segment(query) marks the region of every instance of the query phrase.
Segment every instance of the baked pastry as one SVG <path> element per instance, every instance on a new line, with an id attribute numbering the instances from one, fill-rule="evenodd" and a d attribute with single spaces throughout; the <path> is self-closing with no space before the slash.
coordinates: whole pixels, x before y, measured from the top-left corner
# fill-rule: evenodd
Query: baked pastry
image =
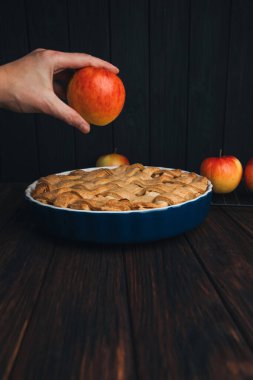
<path id="1" fill-rule="evenodd" d="M 101 168 L 90 171 L 80 170 L 71 171 L 68 175 L 51 175 L 41 178 L 38 182 L 32 194 L 33 198 L 40 202 L 58 207 L 82 210 L 117 211 L 122 211 L 160 208 L 181 203 L 196 198 L 202 194 L 207 190 L 208 184 L 207 178 L 198 175 L 194 173 L 185 172 L 179 169 L 161 169 L 157 167 L 145 167 L 141 164 L 137 163 L 132 165 L 123 165 L 111 169 Z"/>

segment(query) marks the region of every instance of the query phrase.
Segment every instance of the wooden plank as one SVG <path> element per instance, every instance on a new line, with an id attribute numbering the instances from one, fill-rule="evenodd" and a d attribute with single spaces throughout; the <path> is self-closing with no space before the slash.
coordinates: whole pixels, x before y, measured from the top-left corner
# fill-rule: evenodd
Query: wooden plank
<path id="1" fill-rule="evenodd" d="M 120 70 L 119 74 L 126 88 L 126 102 L 122 114 L 113 122 L 115 146 L 118 152 L 127 156 L 131 163 L 140 162 L 147 165 L 149 161 L 149 61 L 148 50 L 149 52 L 148 9 L 148 2 L 144 0 L 135 1 L 115 0 L 110 0 L 110 7 L 111 31 L 110 35 L 111 41 L 111 58 L 114 64 L 118 66 Z"/>
<path id="2" fill-rule="evenodd" d="M 56 0 L 50 2 L 43 0 L 36 2 L 29 0 L 26 3 L 26 8 L 30 47 L 31 50 L 38 48 L 46 48 L 56 50 L 65 51 L 69 51 L 68 20 L 68 10 L 66 1 Z M 44 115 L 36 115 L 38 127 L 37 129 L 38 137 L 38 145 L 41 175 L 43 175 L 72 169 L 76 167 L 75 158 L 74 131 L 72 127 L 57 119 Z"/>
<path id="3" fill-rule="evenodd" d="M 1 209 L 0 216 L 0 230 L 8 223 L 23 204 L 24 192 L 26 186 L 23 184 L 15 184 L 11 183 L 13 184 L 0 184 L 0 211 Z"/>
<path id="4" fill-rule="evenodd" d="M 185 168 L 186 152 L 187 103 L 189 51 L 189 1 L 181 0 L 171 0 L 167 1 L 161 0 L 151 0 L 150 3 L 150 144 L 151 164 L 160 166 Z M 145 127 L 147 133 L 147 127 Z"/>
<path id="5" fill-rule="evenodd" d="M 137 357 L 138 374 L 140 379 L 216 379 L 237 379 L 241 378 L 238 374 L 252 374 L 252 354 L 244 340 L 213 287 L 192 252 L 184 237 L 180 237 L 161 242 L 124 248 L 128 288 L 134 340 Z"/>
<path id="6" fill-rule="evenodd" d="M 253 237 L 253 208 L 251 207 L 241 207 L 237 208 L 233 207 L 227 207 L 221 209 L 228 215 L 238 224 L 252 237 Z"/>
<path id="7" fill-rule="evenodd" d="M 1 148 L 0 157 L 0 179 L 3 181 L 30 181 L 37 178 L 39 174 L 39 170 L 37 152 L 37 146 L 35 122 L 33 115 L 15 113 L 5 110 L 0 110 L 0 144 Z M 0 64 L 4 64 L 21 57 L 28 52 L 28 45 L 26 33 L 25 14 L 22 2 L 17 2 L 14 7 L 12 2 L 8 2 L 1 3 L 0 22 Z"/>
<path id="8" fill-rule="evenodd" d="M 226 86 L 227 62 L 229 43 L 229 30 L 230 0 L 192 0 L 191 5 L 190 55 L 189 82 L 189 112 L 187 158 L 187 169 L 199 172 L 201 163 L 203 159 L 209 156 L 217 156 L 222 145 L 223 141 L 223 132 L 225 116 Z"/>
<path id="9" fill-rule="evenodd" d="M 55 257 L 48 273 L 45 285 L 41 293 L 39 302 L 28 329 L 16 362 L 11 378 L 26 377 L 26 373 L 33 379 L 93 379 L 135 379 L 135 373 L 131 337 L 126 300 L 127 300 L 122 256 L 119 250 L 114 248 L 98 246 L 87 246 L 64 241 L 57 243 Z"/>
<path id="10" fill-rule="evenodd" d="M 252 141 L 253 137 L 252 121 L 253 117 L 252 99 L 253 93 L 253 53 L 252 49 L 253 29 L 252 19 L 253 15 L 253 2 L 249 0 L 239 1 L 232 0 L 231 36 L 229 62 L 228 88 L 227 111 L 226 118 L 225 141 L 224 145 L 226 153 L 235 155 L 245 164 L 252 155 L 252 146 L 247 142 Z"/>
<path id="11" fill-rule="evenodd" d="M 253 268 L 252 245 L 252 238 L 245 232 L 230 218 L 218 208 L 213 207 L 205 223 L 196 230 L 186 235 L 188 239 L 202 265 L 205 269 L 225 303 L 229 311 L 247 340 L 252 349 L 253 347 L 253 327 L 252 323 L 253 311 L 252 295 L 253 293 Z M 240 208 L 237 208 L 239 214 Z"/>
<path id="12" fill-rule="evenodd" d="M 69 15 L 70 47 L 71 51 L 75 51 L 87 53 L 109 61 L 110 59 L 109 24 L 109 10 L 107 1 L 99 0 L 95 1 L 91 0 L 82 1 L 82 0 L 68 1 Z M 113 151 L 112 126 L 101 127 L 93 126 L 89 135 L 84 135 L 77 131 L 75 132 L 76 152 L 76 164 L 78 168 L 94 167 L 97 159 L 100 155 L 109 153 Z"/>
<path id="13" fill-rule="evenodd" d="M 26 210 L 17 214 L 13 220 L 0 232 L 0 326 L 0 378 L 4 380 L 8 378 L 17 356 L 24 337 L 44 279 L 53 251 L 54 246 L 52 240 L 36 232 Z M 22 378 L 21 373 L 18 378 Z"/>

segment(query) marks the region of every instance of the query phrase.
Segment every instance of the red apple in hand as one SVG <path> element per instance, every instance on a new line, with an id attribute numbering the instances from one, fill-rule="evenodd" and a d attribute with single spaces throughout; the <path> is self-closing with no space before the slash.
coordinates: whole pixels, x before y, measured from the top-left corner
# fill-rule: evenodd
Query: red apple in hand
<path id="1" fill-rule="evenodd" d="M 72 78 L 68 86 L 67 95 L 68 103 L 73 108 L 89 123 L 99 126 L 104 126 L 113 121 L 120 113 L 123 107 L 125 100 L 125 88 L 120 78 L 115 74 L 103 68 L 90 67 L 86 67 L 77 71 Z"/>
<path id="2" fill-rule="evenodd" d="M 253 158 L 251 158 L 247 163 L 245 167 L 244 173 L 244 177 L 246 185 L 247 186 L 249 190 L 253 191 Z"/>
<path id="3" fill-rule="evenodd" d="M 201 175 L 207 177 L 211 182 L 213 186 L 213 191 L 217 193 L 229 193 L 233 191 L 239 184 L 241 180 L 243 171 L 242 166 L 240 162 L 236 157 L 232 156 L 222 156 L 218 157 L 213 157 L 207 158 L 202 162 L 200 170 Z"/>
<path id="4" fill-rule="evenodd" d="M 102 155 L 104 156 L 99 157 L 96 163 L 97 168 L 98 167 L 105 166 L 115 166 L 125 164 L 129 164 L 129 163 L 128 159 L 124 156 L 116 153 L 111 153 L 113 154 Z"/>

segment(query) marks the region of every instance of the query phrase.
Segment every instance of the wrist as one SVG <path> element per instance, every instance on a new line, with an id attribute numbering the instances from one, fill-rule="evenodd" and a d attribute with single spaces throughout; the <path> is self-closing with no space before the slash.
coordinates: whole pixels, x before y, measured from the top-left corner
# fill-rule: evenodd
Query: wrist
<path id="1" fill-rule="evenodd" d="M 10 98 L 9 90 L 10 90 L 9 82 L 8 77 L 7 69 L 6 66 L 8 65 L 2 65 L 4 66 L 0 66 L 0 107 L 5 108 L 9 108 Z"/>

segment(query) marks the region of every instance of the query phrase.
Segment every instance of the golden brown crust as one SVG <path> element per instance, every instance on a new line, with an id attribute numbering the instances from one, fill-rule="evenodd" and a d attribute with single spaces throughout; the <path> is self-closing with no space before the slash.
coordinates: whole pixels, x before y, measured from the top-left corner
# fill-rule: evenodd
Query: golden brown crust
<path id="1" fill-rule="evenodd" d="M 84 210 L 113 211 L 122 211 L 159 208 L 182 203 L 198 197 L 206 191 L 208 186 L 208 179 L 193 173 L 184 172 L 179 169 L 162 169 L 155 167 L 149 167 L 145 168 L 142 164 L 137 163 L 132 165 L 122 165 L 112 169 L 108 169 L 102 168 L 91 171 L 79 170 L 72 171 L 67 175 L 50 175 L 39 180 L 32 194 L 33 198 L 44 204 L 50 204 L 57 207 Z"/>

